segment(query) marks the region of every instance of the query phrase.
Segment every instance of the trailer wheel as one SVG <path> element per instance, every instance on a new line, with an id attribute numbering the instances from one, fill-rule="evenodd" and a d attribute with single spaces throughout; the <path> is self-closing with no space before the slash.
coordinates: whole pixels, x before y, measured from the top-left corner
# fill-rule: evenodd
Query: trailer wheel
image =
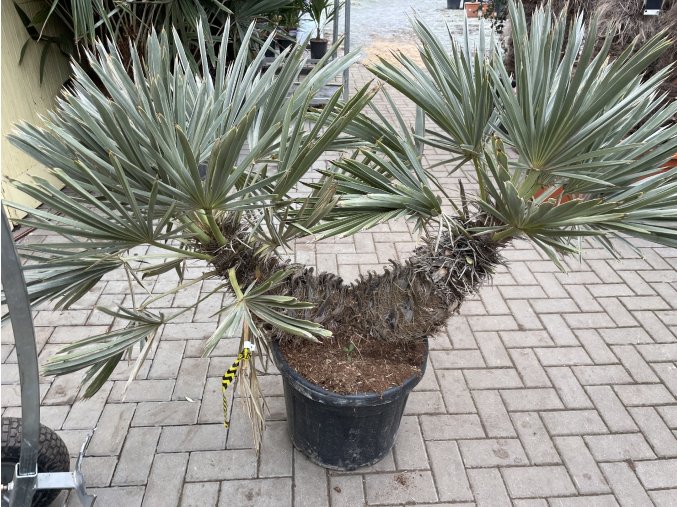
<path id="1" fill-rule="evenodd" d="M 70 468 L 70 461 L 68 449 L 62 439 L 51 429 L 41 424 L 39 438 L 39 449 L 37 461 L 38 473 L 61 472 L 68 472 Z M 8 417 L 2 419 L 2 454 L 1 458 L 2 472 L 2 485 L 7 484 L 12 481 L 16 463 L 19 463 L 22 434 L 22 418 Z M 61 490 L 37 490 L 32 501 L 32 507 L 47 507 L 59 494 Z"/>

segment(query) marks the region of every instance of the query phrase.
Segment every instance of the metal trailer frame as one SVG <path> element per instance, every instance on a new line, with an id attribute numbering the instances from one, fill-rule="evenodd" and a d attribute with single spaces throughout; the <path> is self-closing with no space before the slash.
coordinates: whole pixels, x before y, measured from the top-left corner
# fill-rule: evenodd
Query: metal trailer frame
<path id="1" fill-rule="evenodd" d="M 351 0 L 344 0 L 344 54 L 350 53 L 350 29 L 351 7 Z M 350 72 L 348 67 L 343 72 L 342 80 L 344 88 L 343 93 L 343 100 L 347 101 L 349 98 Z M 335 15 L 333 21 L 333 32 L 332 36 L 334 45 L 337 42 L 339 34 L 339 16 Z M 338 12 L 341 4 L 340 0 L 334 0 L 334 12 Z"/>
<path id="2" fill-rule="evenodd" d="M 95 430 L 89 432 L 78 456 L 74 472 L 38 473 L 37 464 L 39 449 L 40 417 L 40 402 L 39 379 L 37 351 L 29 298 L 21 265 L 12 237 L 9 224 L 3 207 L 1 214 L 2 218 L 1 245 L 1 279 L 12 324 L 20 378 L 22 423 L 22 437 L 19 461 L 16 466 L 13 480 L 7 487 L 3 486 L 2 507 L 30 507 L 34 493 L 38 490 L 49 489 L 75 489 L 83 507 L 91 507 L 95 501 L 95 496 L 87 494 L 81 469 L 82 458 Z"/>

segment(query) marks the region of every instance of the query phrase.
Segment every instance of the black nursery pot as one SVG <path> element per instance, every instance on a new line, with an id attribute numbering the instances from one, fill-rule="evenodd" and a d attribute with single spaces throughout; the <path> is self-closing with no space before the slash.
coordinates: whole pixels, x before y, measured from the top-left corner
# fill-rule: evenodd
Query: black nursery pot
<path id="1" fill-rule="evenodd" d="M 401 385 L 391 388 L 380 394 L 370 393 L 351 395 L 342 395 L 331 392 L 309 382 L 289 366 L 280 349 L 278 340 L 273 342 L 272 349 L 275 361 L 282 375 L 289 431 L 294 446 L 315 463 L 326 468 L 338 470 L 352 470 L 379 462 L 390 450 L 394 443 L 409 393 L 419 382 L 425 372 L 428 353 L 428 343 L 426 339 L 421 375 L 412 376 Z"/>
<path id="2" fill-rule="evenodd" d="M 328 46 L 328 41 L 324 39 L 310 39 L 310 45 L 311 59 L 320 59 L 326 55 Z"/>

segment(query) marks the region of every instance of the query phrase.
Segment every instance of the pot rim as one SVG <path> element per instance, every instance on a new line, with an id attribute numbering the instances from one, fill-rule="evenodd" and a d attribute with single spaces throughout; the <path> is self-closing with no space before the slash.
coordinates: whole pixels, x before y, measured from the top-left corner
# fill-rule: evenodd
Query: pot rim
<path id="1" fill-rule="evenodd" d="M 332 404 L 339 404 L 345 406 L 360 406 L 385 404 L 400 396 L 404 392 L 408 393 L 418 384 L 425 374 L 426 370 L 429 349 L 428 338 L 424 338 L 424 357 L 421 367 L 421 375 L 412 375 L 400 385 L 392 387 L 381 393 L 369 392 L 345 395 L 332 392 L 309 381 L 289 365 L 279 346 L 279 339 L 274 339 L 271 347 L 275 363 L 283 376 L 293 384 L 295 388 L 307 397 L 323 403 Z"/>

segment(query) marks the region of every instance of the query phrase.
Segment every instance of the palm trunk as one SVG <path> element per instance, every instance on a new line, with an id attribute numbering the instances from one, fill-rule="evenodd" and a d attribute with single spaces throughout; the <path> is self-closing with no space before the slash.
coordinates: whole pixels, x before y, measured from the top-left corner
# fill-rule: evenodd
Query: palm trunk
<path id="1" fill-rule="evenodd" d="M 482 284 L 489 279 L 497 265 L 503 263 L 498 251 L 506 244 L 493 241 L 488 235 L 451 237 L 445 232 L 438 243 L 437 238 L 429 238 L 403 263 L 393 261 L 381 274 L 371 273 L 348 285 L 337 275 L 329 273 L 316 273 L 313 268 L 290 264 L 276 256 L 258 257 L 254 254 L 257 245 L 246 247 L 242 237 L 230 242 L 231 248 L 224 248 L 212 263 L 225 278 L 230 267 L 235 267 L 240 285 L 245 287 L 254 281 L 266 279 L 269 274 L 286 266 L 292 268 L 292 273 L 278 293 L 293 296 L 299 300 L 313 302 L 315 307 L 296 316 L 319 323 L 339 337 L 358 337 L 396 342 L 408 342 L 434 335 L 444 326 L 451 314 L 457 310 L 467 296 L 477 291 Z M 225 229 L 224 234 L 234 233 Z"/>

